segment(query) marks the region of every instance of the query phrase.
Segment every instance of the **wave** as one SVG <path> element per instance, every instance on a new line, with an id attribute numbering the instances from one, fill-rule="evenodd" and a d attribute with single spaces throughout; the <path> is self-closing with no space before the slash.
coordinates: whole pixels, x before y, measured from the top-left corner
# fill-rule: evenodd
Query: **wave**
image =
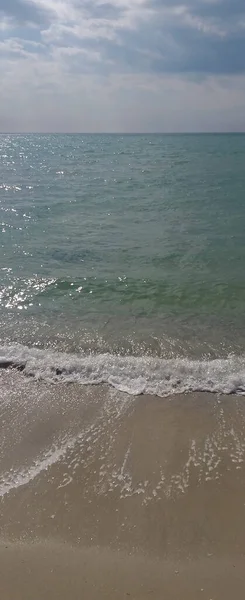
<path id="1" fill-rule="evenodd" d="M 210 360 L 192 360 L 185 358 L 176 358 L 168 359 L 149 357 L 122 356 L 111 354 L 71 354 L 37 349 L 18 344 L 10 346 L 0 346 L 0 368 L 15 368 L 22 371 L 25 375 L 49 382 L 75 382 L 85 385 L 108 384 L 119 390 L 133 395 L 148 394 L 164 397 L 174 393 L 204 392 L 245 395 L 245 356 L 239 357 L 232 355 L 226 358 Z"/>

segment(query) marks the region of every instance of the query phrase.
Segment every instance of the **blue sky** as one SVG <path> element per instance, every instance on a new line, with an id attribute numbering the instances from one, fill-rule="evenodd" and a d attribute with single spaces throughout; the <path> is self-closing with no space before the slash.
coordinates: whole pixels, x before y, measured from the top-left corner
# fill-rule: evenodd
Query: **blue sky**
<path id="1" fill-rule="evenodd" d="M 245 131 L 245 0 L 143 0 L 0 0 L 0 69 L 1 83 L 0 106 L 0 131 L 99 131 L 136 131 Z"/>

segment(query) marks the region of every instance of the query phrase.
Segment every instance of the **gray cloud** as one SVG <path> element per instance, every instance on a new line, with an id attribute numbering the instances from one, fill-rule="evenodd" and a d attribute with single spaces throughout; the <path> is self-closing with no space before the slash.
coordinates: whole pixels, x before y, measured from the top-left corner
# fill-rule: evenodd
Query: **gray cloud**
<path id="1" fill-rule="evenodd" d="M 166 31 L 158 23 L 154 24 L 154 35 L 150 35 L 153 28 L 145 25 L 138 33 L 124 32 L 120 34 L 120 45 L 116 48 L 111 44 L 107 44 L 108 53 L 112 58 L 119 55 L 129 65 L 133 68 L 139 68 L 145 71 L 167 73 L 186 73 L 215 74 L 219 75 L 245 73 L 245 37 L 244 32 L 238 31 L 223 37 L 200 31 L 186 26 L 176 25 L 169 26 Z"/>
<path id="2" fill-rule="evenodd" d="M 21 24 L 25 24 L 32 23 L 41 26 L 48 23 L 48 20 L 46 11 L 36 5 L 24 0 L 0 0 L 0 18 L 1 14 L 7 17 L 12 17 L 17 23 Z"/>
<path id="3" fill-rule="evenodd" d="M 132 67 L 155 72 L 180 73 L 215 74 L 219 75 L 245 73 L 245 0 L 221 0 L 217 2 L 208 2 L 204 0 L 188 0 L 184 7 L 176 0 L 154 0 L 148 3 L 148 7 L 154 10 L 152 16 L 135 31 L 123 30 L 119 32 L 120 48 L 113 49 L 111 44 L 107 45 L 111 58 L 115 54 Z"/>
<path id="4" fill-rule="evenodd" d="M 111 62 L 111 67 L 117 70 L 130 69 L 138 71 L 175 73 L 220 74 L 243 73 L 245 69 L 245 0 L 219 0 L 212 2 L 205 0 L 187 0 L 184 5 L 177 0 L 147 0 L 140 5 L 132 0 L 125 0 L 124 4 L 116 0 L 102 3 L 97 0 L 66 0 L 60 8 L 51 0 L 44 5 L 37 0 L 0 0 L 0 11 L 21 23 L 34 23 L 41 29 L 48 29 L 51 24 L 56 24 L 56 34 L 59 33 L 59 39 L 52 39 L 55 30 L 50 31 L 52 35 L 46 36 L 46 43 L 54 43 L 68 45 L 76 45 L 100 52 L 102 57 Z M 89 30 L 85 36 L 83 30 L 88 24 Z M 80 23 L 80 37 L 75 28 Z M 62 7 L 66 7 L 65 12 Z"/>
<path id="5" fill-rule="evenodd" d="M 101 4 L 97 4 L 87 0 L 82 3 L 82 7 L 87 10 L 94 19 L 99 19 L 114 20 L 118 18 L 123 12 L 122 7 L 117 6 L 110 2 L 106 2 Z M 81 7 L 81 2 L 80 5 Z"/>
<path id="6" fill-rule="evenodd" d="M 210 2 L 200 1 L 196 3 L 194 0 L 191 4 L 193 12 L 202 16 L 206 17 L 217 18 L 224 22 L 228 18 L 230 23 L 230 19 L 239 16 L 244 15 L 245 11 L 244 0 L 222 0 L 215 2 Z"/>

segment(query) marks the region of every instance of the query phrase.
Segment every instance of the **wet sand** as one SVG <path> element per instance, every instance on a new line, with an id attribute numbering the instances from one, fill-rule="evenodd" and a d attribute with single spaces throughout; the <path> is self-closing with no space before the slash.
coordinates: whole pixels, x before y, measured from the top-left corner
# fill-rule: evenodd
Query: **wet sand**
<path id="1" fill-rule="evenodd" d="M 226 559 L 212 558 L 182 561 L 178 563 L 138 556 L 131 557 L 127 555 L 102 549 L 86 549 L 76 548 L 62 544 L 26 544 L 19 544 L 0 546 L 0 563 L 1 593 L 3 600 L 42 600 L 46 598 L 64 600 L 79 600 L 85 598 L 91 600 L 104 599 L 119 600 L 129 598 L 139 600 L 153 599 L 158 600 L 175 600 L 220 599 L 229 600 L 233 597 L 237 600 L 244 598 L 244 571 L 245 563 L 243 559 Z"/>
<path id="2" fill-rule="evenodd" d="M 106 387 L 85 387 L 73 385 L 50 385 L 25 378 L 21 373 L 0 372 L 1 396 L 0 421 L 0 491 L 1 497 L 0 528 L 2 542 L 0 548 L 0 580 L 3 600 L 70 598 L 101 598 L 116 599 L 129 597 L 139 599 L 147 598 L 225 600 L 244 598 L 245 578 L 245 538 L 243 525 L 245 510 L 245 403 L 243 398 L 195 394 L 162 399 L 143 396 L 135 398 Z"/>

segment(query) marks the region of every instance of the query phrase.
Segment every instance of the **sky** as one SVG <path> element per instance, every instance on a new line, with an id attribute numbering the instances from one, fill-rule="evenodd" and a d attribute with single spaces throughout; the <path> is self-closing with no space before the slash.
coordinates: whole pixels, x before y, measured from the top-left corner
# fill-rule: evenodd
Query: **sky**
<path id="1" fill-rule="evenodd" d="M 0 0 L 0 132 L 152 132 L 245 131 L 245 0 L 95 0 Z"/>

